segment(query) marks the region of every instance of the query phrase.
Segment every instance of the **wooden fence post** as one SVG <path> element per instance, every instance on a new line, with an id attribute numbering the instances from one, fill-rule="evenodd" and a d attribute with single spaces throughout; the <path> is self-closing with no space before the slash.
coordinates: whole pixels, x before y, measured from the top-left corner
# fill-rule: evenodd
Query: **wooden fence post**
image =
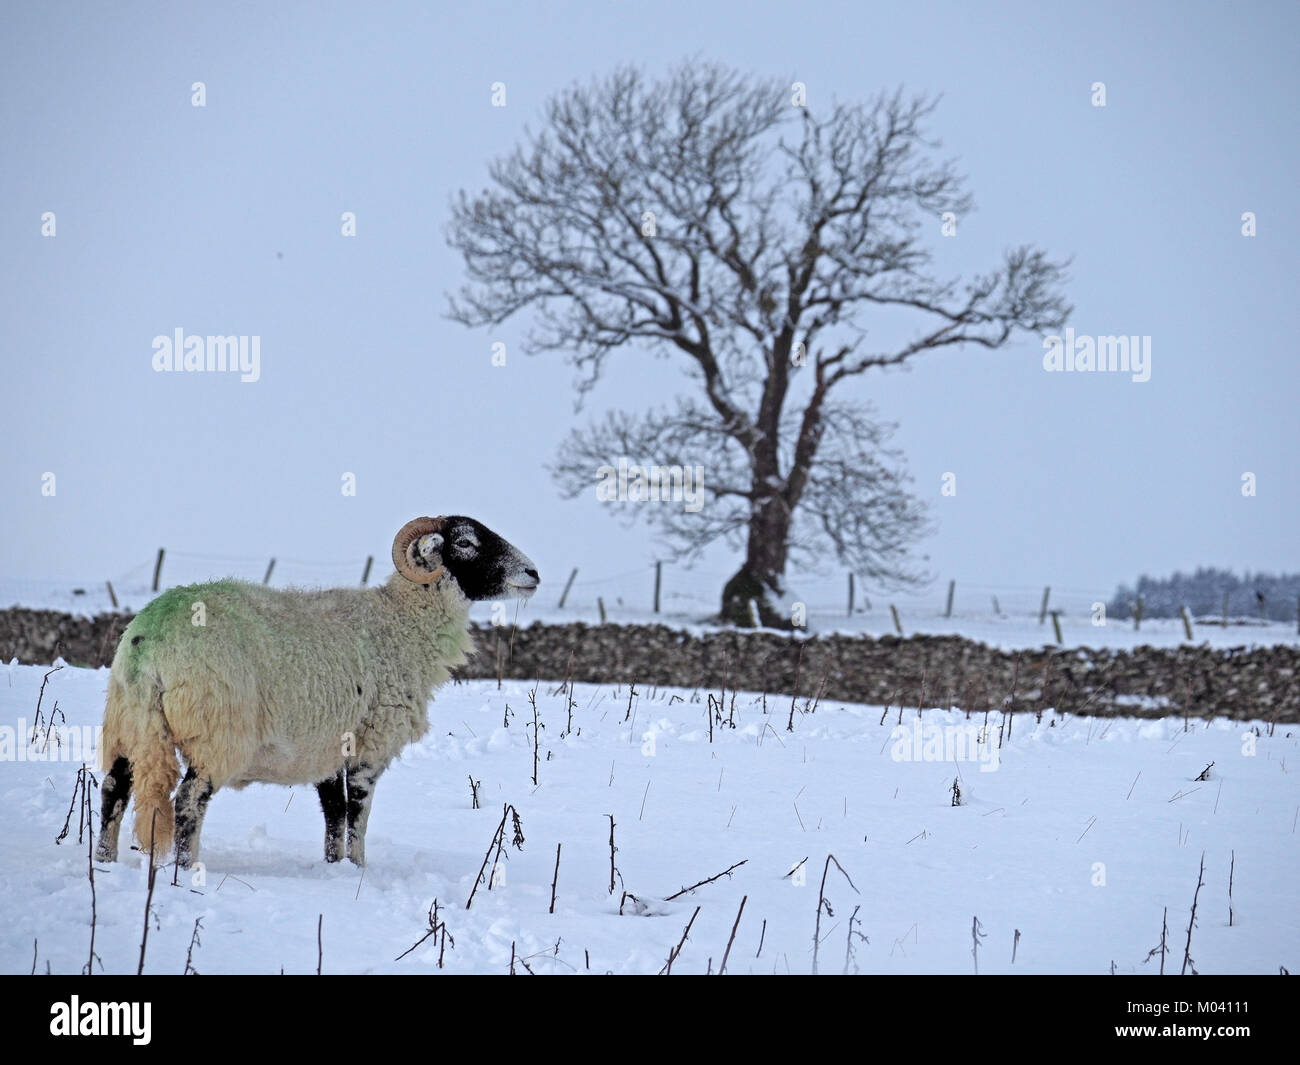
<path id="1" fill-rule="evenodd" d="M 160 575 L 164 559 L 165 549 L 160 547 L 158 552 L 153 576 L 152 589 L 155 594 L 159 589 Z"/>
<path id="2" fill-rule="evenodd" d="M 1063 646 L 1064 644 L 1062 633 L 1059 620 L 1060 610 L 1051 610 L 1050 614 L 1057 644 Z"/>
<path id="3" fill-rule="evenodd" d="M 949 619 L 952 615 L 952 611 L 955 589 L 955 580 L 950 580 L 948 590 L 945 617 Z"/>
<path id="4" fill-rule="evenodd" d="M 361 586 L 366 586 L 370 574 L 374 556 L 368 555 L 366 561 L 361 579 Z"/>
<path id="5" fill-rule="evenodd" d="M 273 556 L 270 560 L 264 576 L 263 585 L 268 585 L 275 565 L 275 559 Z"/>
<path id="6" fill-rule="evenodd" d="M 1186 606 L 1180 607 L 1180 613 L 1183 621 L 1186 637 L 1189 642 L 1194 640 L 1192 625 Z"/>
<path id="7" fill-rule="evenodd" d="M 662 569 L 662 561 L 656 561 L 655 566 L 655 580 L 654 591 L 653 610 L 656 614 L 660 612 L 660 600 Z"/>
<path id="8" fill-rule="evenodd" d="M 1046 586 L 1044 590 L 1040 612 L 1039 620 L 1040 624 L 1044 623 L 1047 615 L 1050 592 L 1050 586 Z"/>
<path id="9" fill-rule="evenodd" d="M 118 601 L 114 591 L 113 586 L 111 581 L 106 581 L 106 585 L 111 603 L 114 609 L 118 609 Z"/>
<path id="10" fill-rule="evenodd" d="M 848 597 L 847 616 L 851 617 L 853 612 L 855 596 L 854 574 L 849 572 L 848 577 Z"/>
<path id="11" fill-rule="evenodd" d="M 903 630 L 902 628 L 898 610 L 894 604 L 890 604 L 890 609 L 893 619 L 896 631 L 899 636 L 903 636 Z"/>
<path id="12" fill-rule="evenodd" d="M 564 588 L 557 607 L 561 609 L 564 607 L 567 596 L 579 569 L 574 568 L 569 577 Z"/>

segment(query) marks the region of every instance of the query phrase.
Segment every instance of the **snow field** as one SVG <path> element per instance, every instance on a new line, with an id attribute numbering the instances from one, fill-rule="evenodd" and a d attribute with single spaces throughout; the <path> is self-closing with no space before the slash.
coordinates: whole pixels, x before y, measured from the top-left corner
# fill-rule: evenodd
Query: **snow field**
<path id="1" fill-rule="evenodd" d="M 363 870 L 322 862 L 323 823 L 313 788 L 258 786 L 216 794 L 203 829 L 202 875 L 159 873 L 144 971 L 181 973 L 197 917 L 203 922 L 192 963 L 201 973 L 315 972 L 320 914 L 323 972 L 437 973 L 435 938 L 396 960 L 425 933 L 433 899 L 448 930 L 445 972 L 505 973 L 513 952 L 537 973 L 658 973 L 700 907 L 672 971 L 697 974 L 719 968 L 743 896 L 746 901 L 726 968 L 733 973 L 810 972 L 822 870 L 833 853 L 854 886 L 831 863 L 821 918 L 820 972 L 844 972 L 852 914 L 853 950 L 847 970 L 874 973 L 973 972 L 972 924 L 978 916 L 980 973 L 1154 973 L 1163 907 L 1168 907 L 1168 970 L 1179 970 L 1202 851 L 1206 866 L 1190 953 L 1199 972 L 1273 972 L 1300 967 L 1300 924 L 1293 887 L 1300 876 L 1298 727 L 1223 721 L 1140 720 L 1018 715 L 1007 738 L 995 713 L 979 747 L 983 716 L 927 708 L 916 737 L 917 710 L 875 707 L 824 702 L 811 714 L 801 698 L 789 732 L 790 698 L 738 693 L 710 743 L 706 692 L 654 689 L 621 689 L 575 684 L 572 732 L 566 732 L 566 700 L 555 682 L 538 686 L 538 785 L 534 788 L 531 684 L 477 681 L 445 687 L 431 704 L 432 728 L 378 781 Z M 91 908 L 86 851 L 75 830 L 58 846 L 80 762 L 15 760 L 30 733 L 45 666 L 0 668 L 0 891 L 7 917 L 0 929 L 0 971 L 18 972 L 43 971 L 78 973 L 87 962 Z M 148 883 L 140 854 L 125 849 L 123 863 L 96 867 L 96 951 L 106 972 L 136 971 Z M 56 702 L 69 728 L 99 724 L 108 672 L 67 667 L 51 675 L 42 703 L 46 718 Z M 491 890 L 484 883 L 464 908 L 507 802 L 519 810 L 525 840 L 521 851 L 507 844 Z M 669 895 L 743 861 L 731 874 L 667 902 Z M 616 889 L 610 894 L 609 814 L 614 817 Z M 558 843 L 562 845 L 554 915 L 548 912 Z M 481 809 L 472 808 L 470 779 L 477 781 Z M 951 805 L 955 777 L 963 804 Z M 1228 926 L 1231 861 L 1233 924 Z"/>

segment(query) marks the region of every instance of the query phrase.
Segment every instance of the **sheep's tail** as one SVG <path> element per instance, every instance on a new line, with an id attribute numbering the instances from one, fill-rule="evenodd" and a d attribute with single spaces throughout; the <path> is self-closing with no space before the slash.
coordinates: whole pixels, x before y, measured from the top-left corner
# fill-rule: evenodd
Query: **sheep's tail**
<path id="1" fill-rule="evenodd" d="M 129 686 L 111 674 L 104 723 L 102 748 L 105 764 L 111 766 L 116 758 L 125 757 L 130 764 L 135 805 L 134 836 L 143 853 L 153 853 L 155 864 L 171 850 L 174 836 L 174 813 L 171 796 L 180 776 L 174 741 L 162 709 L 162 696 L 158 688 L 143 678 Z"/>

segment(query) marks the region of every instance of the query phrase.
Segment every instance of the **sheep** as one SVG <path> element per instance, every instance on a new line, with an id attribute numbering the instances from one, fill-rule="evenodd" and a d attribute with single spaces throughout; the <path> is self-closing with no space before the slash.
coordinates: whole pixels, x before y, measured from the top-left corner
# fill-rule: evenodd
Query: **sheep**
<path id="1" fill-rule="evenodd" d="M 467 624 L 469 602 L 513 595 L 527 599 L 540 584 L 536 567 L 522 552 L 477 521 L 463 516 L 418 517 L 401 528 L 392 545 L 396 572 L 379 587 L 312 591 L 277 589 L 231 580 L 173 588 L 149 603 L 124 630 L 109 676 L 100 765 L 108 768 L 101 790 L 102 822 L 97 858 L 116 861 L 121 820 L 135 788 L 135 839 L 143 852 L 166 856 L 175 842 L 176 862 L 188 868 L 198 857 L 201 825 L 211 796 L 224 787 L 239 789 L 252 782 L 316 785 L 325 822 L 324 860 L 337 863 L 344 854 L 357 865 L 364 865 L 366 828 L 376 780 L 404 747 L 427 733 L 430 696 L 474 650 Z M 176 751 L 186 767 L 181 779 Z"/>

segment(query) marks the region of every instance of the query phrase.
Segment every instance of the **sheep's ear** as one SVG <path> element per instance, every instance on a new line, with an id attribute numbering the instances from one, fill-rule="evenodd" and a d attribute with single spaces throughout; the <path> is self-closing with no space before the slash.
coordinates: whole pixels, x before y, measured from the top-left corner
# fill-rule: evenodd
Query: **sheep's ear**
<path id="1" fill-rule="evenodd" d="M 420 556 L 427 560 L 432 558 L 440 553 L 444 542 L 444 537 L 439 533 L 432 533 L 421 537 L 417 543 L 417 551 Z"/>

